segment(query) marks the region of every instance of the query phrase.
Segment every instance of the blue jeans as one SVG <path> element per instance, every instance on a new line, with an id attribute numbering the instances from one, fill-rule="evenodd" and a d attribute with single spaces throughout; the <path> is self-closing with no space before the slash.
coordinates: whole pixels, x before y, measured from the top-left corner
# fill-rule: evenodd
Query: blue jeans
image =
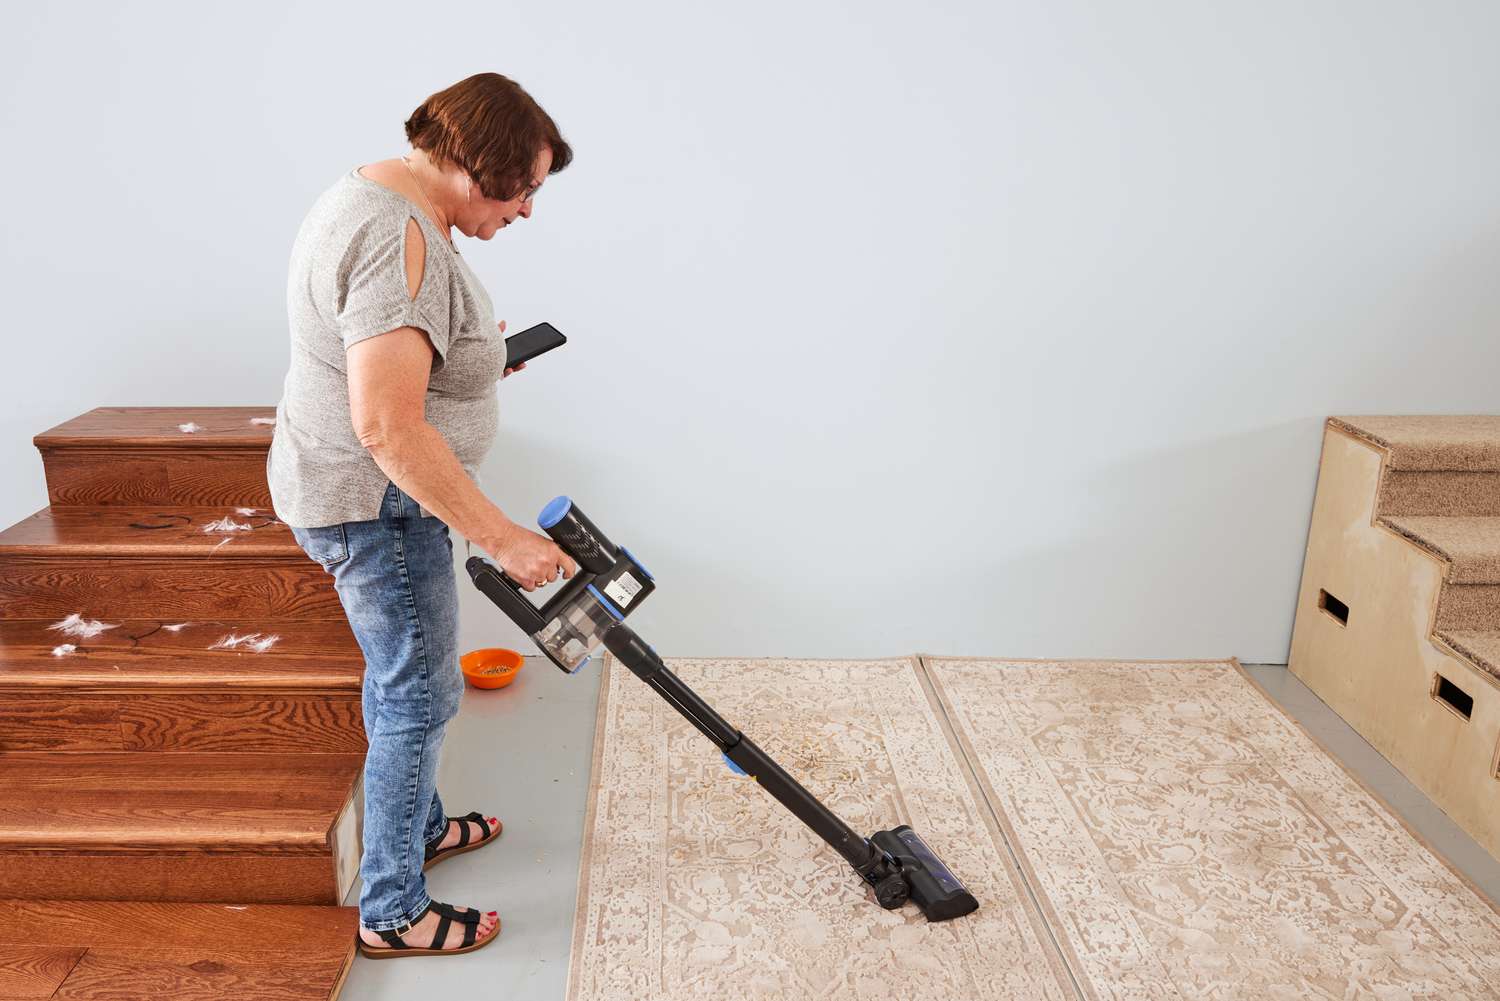
<path id="1" fill-rule="evenodd" d="M 359 903 L 362 924 L 371 929 L 397 929 L 416 919 L 430 902 L 422 869 L 425 845 L 442 837 L 447 822 L 435 783 L 446 723 L 458 713 L 463 690 L 458 651 L 457 597 L 449 529 L 438 517 L 420 517 L 417 502 L 392 483 L 387 488 L 379 519 L 312 528 L 290 527 L 303 550 L 329 573 L 366 663 L 361 706 L 368 744 L 364 775 L 364 849 L 360 869 L 363 885 Z"/>

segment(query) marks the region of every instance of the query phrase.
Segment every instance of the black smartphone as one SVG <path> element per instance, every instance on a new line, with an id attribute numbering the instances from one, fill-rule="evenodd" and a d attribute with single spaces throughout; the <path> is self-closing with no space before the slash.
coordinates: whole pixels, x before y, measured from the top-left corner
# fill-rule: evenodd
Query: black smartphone
<path id="1" fill-rule="evenodd" d="M 518 365 L 566 343 L 567 338 L 549 323 L 542 322 L 519 333 L 506 337 L 505 342 L 507 351 L 506 368 L 511 369 Z"/>

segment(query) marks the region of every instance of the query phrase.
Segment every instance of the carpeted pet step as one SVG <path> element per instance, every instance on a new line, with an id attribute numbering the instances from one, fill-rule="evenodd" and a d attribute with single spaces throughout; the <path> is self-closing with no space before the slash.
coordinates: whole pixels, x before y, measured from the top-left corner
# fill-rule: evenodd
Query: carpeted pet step
<path id="1" fill-rule="evenodd" d="M 1500 416 L 1423 416 L 1398 417 L 1330 417 L 1329 426 L 1383 449 L 1388 454 L 1380 486 L 1379 509 L 1383 515 L 1500 516 Z"/>
<path id="2" fill-rule="evenodd" d="M 1481 845 L 1500 859 L 1500 570 L 1500 430 L 1500 416 L 1330 418 L 1326 425 L 1289 661 L 1290 670 Z"/>
<path id="3" fill-rule="evenodd" d="M 1329 417 L 1330 426 L 1366 440 L 1388 451 L 1388 462 L 1391 468 L 1403 470 L 1443 470 L 1500 471 L 1500 415 L 1415 415 L 1411 416 L 1357 416 Z"/>
<path id="4" fill-rule="evenodd" d="M 1440 631 L 1436 634 L 1441 640 L 1491 674 L 1500 680 L 1500 631 Z"/>
<path id="5" fill-rule="evenodd" d="M 1403 516 L 1380 518 L 1381 522 L 1423 548 L 1448 561 L 1451 565 L 1447 579 L 1450 584 L 1500 584 L 1500 517 L 1462 517 Z"/>

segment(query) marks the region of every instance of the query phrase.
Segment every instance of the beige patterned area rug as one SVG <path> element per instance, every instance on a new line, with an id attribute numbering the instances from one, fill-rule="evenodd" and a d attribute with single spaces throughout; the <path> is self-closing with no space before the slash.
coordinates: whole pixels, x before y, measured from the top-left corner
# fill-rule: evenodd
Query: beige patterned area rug
<path id="1" fill-rule="evenodd" d="M 1490 904 L 1440 860 L 1257 689 L 1234 663 L 1046 663 L 924 658 L 967 759 L 1020 857 L 1083 993 L 1090 999 L 1380 999 L 1500 999 L 1500 918 Z"/>
<path id="2" fill-rule="evenodd" d="M 668 660 L 670 667 L 863 835 L 908 821 L 973 891 L 982 908 L 966 918 L 929 926 L 914 907 L 881 911 L 846 864 L 749 779 L 731 773 L 716 749 L 651 690 L 611 659 L 605 664 L 568 988 L 568 1001 L 680 1001 L 729 998 L 1140 1001 L 1500 999 L 1500 915 L 1441 861 L 1258 690 L 1234 663 L 1050 662 L 914 658 L 872 661 Z"/>
<path id="3" fill-rule="evenodd" d="M 603 681 L 568 989 L 569 1001 L 672 1001 L 741 998 L 1066 1001 L 1077 995 L 1002 843 L 994 820 L 956 754 L 918 661 L 668 660 L 669 666 L 726 718 L 753 739 L 862 835 L 909 821 L 980 899 L 981 910 L 963 919 L 929 925 L 911 904 L 901 911 L 881 911 L 845 862 L 748 778 L 733 774 L 716 748 L 650 689 L 610 658 Z"/>

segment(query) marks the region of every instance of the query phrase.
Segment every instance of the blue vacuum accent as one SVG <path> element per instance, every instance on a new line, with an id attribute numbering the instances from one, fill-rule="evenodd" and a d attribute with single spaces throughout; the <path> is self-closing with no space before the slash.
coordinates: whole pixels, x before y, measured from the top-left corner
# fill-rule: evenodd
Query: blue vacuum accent
<path id="1" fill-rule="evenodd" d="M 741 768 L 730 759 L 726 753 L 723 756 L 726 763 L 731 771 L 739 775 L 748 777 L 748 773 Z"/>
<path id="2" fill-rule="evenodd" d="M 565 516 L 572 506 L 572 501 L 568 496 L 562 495 L 555 498 L 545 506 L 538 518 L 538 525 L 544 530 L 552 528 Z"/>
<path id="3" fill-rule="evenodd" d="M 586 589 L 593 594 L 602 606 L 618 621 L 623 622 L 624 614 L 617 609 L 593 584 L 589 584 Z"/>
<path id="4" fill-rule="evenodd" d="M 619 547 L 642 572 L 645 573 L 648 579 L 654 581 L 654 575 L 637 559 L 634 556 L 629 550 L 622 546 Z"/>

